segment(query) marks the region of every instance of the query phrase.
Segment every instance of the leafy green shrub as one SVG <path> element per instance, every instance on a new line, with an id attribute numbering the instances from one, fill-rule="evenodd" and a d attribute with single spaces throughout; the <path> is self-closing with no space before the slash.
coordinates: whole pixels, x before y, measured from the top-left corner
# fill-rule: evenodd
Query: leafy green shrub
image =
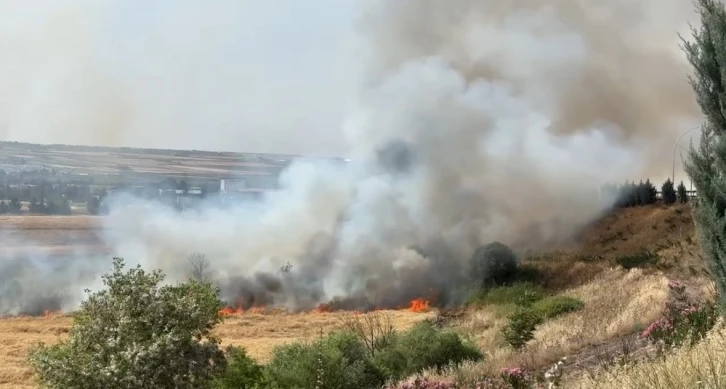
<path id="1" fill-rule="evenodd" d="M 499 242 L 494 242 L 478 248 L 470 260 L 470 268 L 472 277 L 481 287 L 486 288 L 506 284 L 513 281 L 517 274 L 517 258 L 515 253 L 507 246 Z"/>
<path id="2" fill-rule="evenodd" d="M 387 379 L 397 380 L 406 376 L 410 370 L 409 367 L 409 354 L 398 345 L 398 334 L 392 338 L 392 342 L 383 349 L 378 351 L 372 358 L 373 363 L 382 373 Z"/>
<path id="3" fill-rule="evenodd" d="M 530 306 L 535 302 L 545 297 L 544 291 L 539 286 L 529 283 L 518 282 L 508 286 L 503 286 L 495 287 L 487 291 L 481 291 L 471 297 L 468 303 L 474 305 L 498 305 L 515 304 L 521 306 Z"/>
<path id="4" fill-rule="evenodd" d="M 661 318 L 651 324 L 641 335 L 660 347 L 677 347 L 685 344 L 694 345 L 706 336 L 716 323 L 719 316 L 715 303 L 699 303 L 690 301 L 685 292 L 685 287 L 678 282 L 670 281 L 669 286 L 671 294 L 671 299 L 666 305 L 665 313 Z"/>
<path id="5" fill-rule="evenodd" d="M 616 262 L 625 269 L 640 268 L 645 267 L 649 265 L 656 265 L 659 259 L 658 255 L 650 251 L 643 251 L 635 254 L 623 256 L 616 259 Z"/>
<path id="6" fill-rule="evenodd" d="M 41 344 L 32 351 L 29 360 L 41 385 L 48 388 L 127 388 L 131 389 L 198 388 L 210 383 L 216 374 L 224 368 L 226 362 L 217 338 L 211 336 L 210 331 L 221 319 L 218 312 L 223 306 L 216 291 L 210 285 L 192 281 L 176 285 L 159 286 L 164 277 L 159 270 L 147 275 L 139 266 L 123 273 L 123 258 L 113 258 L 114 273 L 102 276 L 106 289 L 89 295 L 75 315 L 68 340 L 50 346 Z"/>
<path id="7" fill-rule="evenodd" d="M 273 385 L 281 388 L 300 389 L 306 389 L 316 387 L 319 369 L 322 371 L 323 381 L 320 389 L 345 388 L 379 388 L 384 382 L 385 376 L 371 361 L 364 346 L 358 337 L 350 332 L 337 332 L 310 344 L 297 343 L 281 346 L 274 349 L 272 359 L 265 367 L 265 379 Z"/>
<path id="8" fill-rule="evenodd" d="M 674 187 L 674 183 L 668 178 L 662 186 L 661 191 L 662 197 L 664 204 L 669 205 L 674 204 L 677 200 L 677 195 Z"/>
<path id="9" fill-rule="evenodd" d="M 262 367 L 249 357 L 244 349 L 231 346 L 227 348 L 226 356 L 227 360 L 227 368 L 213 381 L 212 389 L 248 389 L 254 388 L 261 382 L 262 376 Z"/>
<path id="10" fill-rule="evenodd" d="M 516 312 L 508 316 L 509 322 L 507 326 L 502 331 L 504 338 L 513 348 L 517 349 L 521 348 L 534 337 L 534 332 L 537 326 L 546 320 L 568 313 L 582 309 L 585 305 L 582 301 L 566 296 L 547 296 L 532 302 L 529 306 L 520 307 Z"/>
<path id="11" fill-rule="evenodd" d="M 523 309 L 508 317 L 509 321 L 508 325 L 502 329 L 502 333 L 505 339 L 513 348 L 518 349 L 522 348 L 528 342 L 534 338 L 535 327 L 543 322 L 542 317 L 530 309 Z"/>
<path id="12" fill-rule="evenodd" d="M 578 311 L 584 308 L 584 303 L 577 299 L 566 296 L 550 296 L 533 303 L 531 308 L 533 312 L 539 316 L 544 320 L 550 319 L 565 314 Z"/>
<path id="13" fill-rule="evenodd" d="M 407 362 L 405 370 L 400 372 L 405 376 L 430 368 L 440 368 L 450 364 L 457 364 L 466 360 L 478 360 L 483 357 L 476 346 L 464 340 L 456 332 L 437 330 L 430 322 L 420 322 L 400 336 L 394 346 L 405 358 Z"/>

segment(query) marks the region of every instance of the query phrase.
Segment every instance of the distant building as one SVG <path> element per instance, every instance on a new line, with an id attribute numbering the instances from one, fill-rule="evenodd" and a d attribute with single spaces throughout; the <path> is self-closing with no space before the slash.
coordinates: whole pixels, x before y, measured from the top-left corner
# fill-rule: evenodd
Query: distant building
<path id="1" fill-rule="evenodd" d="M 237 192 L 247 188 L 247 183 L 245 179 L 220 179 L 220 192 L 224 193 L 233 192 Z"/>
<path id="2" fill-rule="evenodd" d="M 278 189 L 278 176 L 274 174 L 252 174 L 239 178 L 225 178 L 220 180 L 220 192 L 224 194 L 254 191 L 266 191 Z"/>

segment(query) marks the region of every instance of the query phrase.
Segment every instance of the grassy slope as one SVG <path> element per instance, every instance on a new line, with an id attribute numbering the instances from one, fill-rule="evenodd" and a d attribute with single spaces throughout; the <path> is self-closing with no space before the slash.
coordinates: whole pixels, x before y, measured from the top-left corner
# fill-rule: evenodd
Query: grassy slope
<path id="1" fill-rule="evenodd" d="M 486 374 L 497 374 L 501 368 L 519 366 L 535 370 L 547 368 L 562 357 L 568 357 L 565 371 L 571 377 L 578 377 L 586 373 L 593 373 L 617 354 L 628 353 L 641 355 L 643 342 L 634 335 L 659 316 L 667 296 L 667 279 L 676 279 L 686 282 L 692 294 L 706 294 L 710 284 L 705 274 L 705 266 L 699 254 L 689 206 L 664 207 L 659 205 L 621 210 L 598 221 L 585 230 L 576 242 L 561 246 L 547 252 L 532 253 L 524 260 L 524 264 L 539 270 L 544 278 L 540 281 L 552 292 L 578 298 L 586 303 L 583 310 L 546 322 L 536 330 L 534 339 L 523 350 L 516 352 L 506 345 L 500 331 L 507 322 L 506 313 L 497 308 L 487 307 L 471 310 L 452 323 L 453 327 L 475 339 L 488 356 L 486 362 L 466 365 L 440 373 L 429 372 L 424 375 L 454 377 L 467 382 Z M 661 258 L 659 264 L 645 269 L 624 270 L 617 265 L 616 258 L 638 253 L 644 250 L 656 252 Z"/>

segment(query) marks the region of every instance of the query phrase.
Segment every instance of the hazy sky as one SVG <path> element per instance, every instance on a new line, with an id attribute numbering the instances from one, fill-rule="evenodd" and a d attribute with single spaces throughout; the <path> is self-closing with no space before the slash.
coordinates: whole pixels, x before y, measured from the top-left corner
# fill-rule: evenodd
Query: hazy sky
<path id="1" fill-rule="evenodd" d="M 160 147 L 328 154 L 342 154 L 346 148 L 340 128 L 357 73 L 351 38 L 357 11 L 353 0 L 317 0 L 314 5 L 296 0 L 257 1 L 221 0 L 206 2 L 194 0 L 0 0 L 0 139 L 49 143 L 80 143 Z"/>

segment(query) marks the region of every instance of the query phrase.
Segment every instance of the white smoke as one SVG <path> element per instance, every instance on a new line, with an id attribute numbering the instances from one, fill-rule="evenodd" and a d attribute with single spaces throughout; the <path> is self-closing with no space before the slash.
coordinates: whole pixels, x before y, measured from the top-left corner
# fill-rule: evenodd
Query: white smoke
<path id="1" fill-rule="evenodd" d="M 676 47 L 676 32 L 684 27 L 690 5 L 678 0 L 594 3 L 583 1 L 523 1 L 515 4 L 468 0 L 452 1 L 362 2 L 361 43 L 356 54 L 366 66 L 344 130 L 351 148 L 349 164 L 297 161 L 281 175 L 281 191 L 268 195 L 261 204 L 245 204 L 224 211 L 209 207 L 181 214 L 126 196 L 114 198 L 104 237 L 116 254 L 149 267 L 161 267 L 173 280 L 185 278 L 185 255 L 201 251 L 209 257 L 228 299 L 239 297 L 291 308 L 308 308 L 337 297 L 359 304 L 366 299 L 379 306 L 396 306 L 432 292 L 442 305 L 458 302 L 455 287 L 467 279 L 467 261 L 478 245 L 498 240 L 518 247 L 539 247 L 566 239 L 609 207 L 596 194 L 602 184 L 662 174 L 673 142 L 686 123 L 700 118 L 686 79 L 688 67 Z M 294 266 L 290 274 L 277 275 L 277 270 L 288 262 Z"/>

